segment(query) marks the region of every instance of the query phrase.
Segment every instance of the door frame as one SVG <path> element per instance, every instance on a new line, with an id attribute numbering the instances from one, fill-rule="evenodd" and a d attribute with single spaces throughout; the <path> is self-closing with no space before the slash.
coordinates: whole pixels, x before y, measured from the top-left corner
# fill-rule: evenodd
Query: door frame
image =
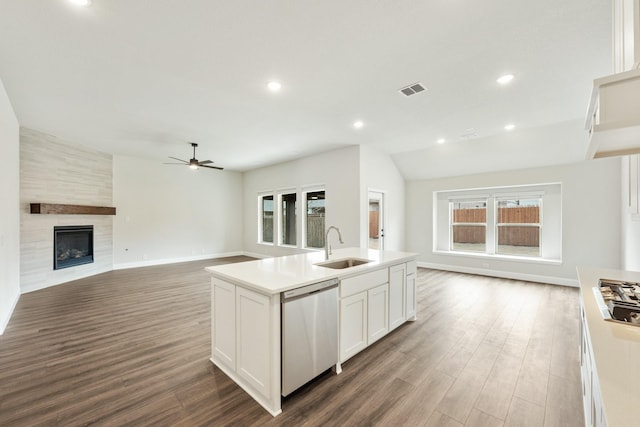
<path id="1" fill-rule="evenodd" d="M 382 190 L 375 189 L 369 188 L 367 194 L 367 205 L 366 214 L 367 234 L 366 233 L 367 240 L 367 248 L 369 248 L 369 226 L 368 228 L 369 220 L 369 207 L 371 201 L 378 201 L 379 211 L 379 227 L 378 250 L 384 250 L 385 230 L 386 199 L 386 191 Z"/>

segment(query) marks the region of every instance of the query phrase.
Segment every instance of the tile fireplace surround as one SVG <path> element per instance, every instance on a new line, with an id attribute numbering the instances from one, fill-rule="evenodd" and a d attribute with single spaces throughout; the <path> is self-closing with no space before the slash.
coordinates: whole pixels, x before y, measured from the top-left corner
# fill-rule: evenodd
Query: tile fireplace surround
<path id="1" fill-rule="evenodd" d="M 31 204 L 47 204 L 51 203 L 95 207 L 109 207 L 113 205 L 112 182 L 112 156 L 107 154 L 71 144 L 52 136 L 22 127 L 20 131 L 20 153 L 21 247 L 21 292 L 27 292 L 112 270 L 113 264 L 113 214 L 75 214 L 71 215 L 58 213 L 46 214 L 31 214 Z M 55 270 L 52 262 L 54 226 L 94 225 L 94 262 L 63 269 Z"/>

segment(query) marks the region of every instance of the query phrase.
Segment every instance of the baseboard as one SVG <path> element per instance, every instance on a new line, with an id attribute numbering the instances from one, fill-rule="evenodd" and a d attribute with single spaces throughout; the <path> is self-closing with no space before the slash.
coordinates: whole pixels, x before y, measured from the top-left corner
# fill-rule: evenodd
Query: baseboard
<path id="1" fill-rule="evenodd" d="M 29 286 L 21 287 L 21 294 L 23 294 L 47 288 L 53 286 L 64 284 L 77 280 L 80 280 L 89 277 L 108 272 L 112 270 L 112 268 L 105 268 L 93 271 L 88 274 L 84 275 L 80 275 L 76 277 L 66 277 L 56 280 L 51 280 Z"/>
<path id="2" fill-rule="evenodd" d="M 418 261 L 417 265 L 420 267 L 448 271 L 486 276 L 510 279 L 533 282 L 558 285 L 574 287 L 579 287 L 579 283 L 577 279 L 570 279 L 557 277 L 528 274 L 486 269 L 467 267 L 454 266 L 445 264 L 438 264 Z"/>
<path id="3" fill-rule="evenodd" d="M 194 261 L 195 261 L 228 257 L 245 255 L 244 251 L 235 251 L 237 252 L 232 252 L 212 254 L 207 254 L 184 257 L 152 260 L 146 260 L 126 263 L 114 264 L 113 270 L 117 270 L 142 267 L 161 265 Z"/>
<path id="4" fill-rule="evenodd" d="M 14 311 L 20 297 L 20 292 L 18 292 L 14 297 L 10 305 L 10 307 L 8 311 L 0 321 L 0 335 L 4 335 L 3 334 L 9 322 L 13 312 Z"/>

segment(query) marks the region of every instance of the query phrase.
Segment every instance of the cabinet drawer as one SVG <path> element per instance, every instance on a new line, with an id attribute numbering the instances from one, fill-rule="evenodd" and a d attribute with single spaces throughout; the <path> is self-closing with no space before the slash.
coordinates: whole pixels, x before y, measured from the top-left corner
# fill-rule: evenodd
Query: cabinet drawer
<path id="1" fill-rule="evenodd" d="M 340 287 L 341 298 L 362 292 L 388 282 L 388 268 L 382 269 L 366 273 L 353 277 L 341 280 Z"/>
<path id="2" fill-rule="evenodd" d="M 407 269 L 406 273 L 407 275 L 416 273 L 417 271 L 417 261 L 413 260 L 406 263 Z"/>

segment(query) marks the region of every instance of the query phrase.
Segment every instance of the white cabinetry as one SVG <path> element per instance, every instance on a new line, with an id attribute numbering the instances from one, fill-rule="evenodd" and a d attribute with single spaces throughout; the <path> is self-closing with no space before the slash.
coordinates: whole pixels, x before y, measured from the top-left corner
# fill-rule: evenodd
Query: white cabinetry
<path id="1" fill-rule="evenodd" d="M 417 261 L 411 261 L 406 264 L 406 269 L 407 277 L 406 275 L 405 297 L 406 297 L 405 304 L 405 320 L 416 320 L 416 285 L 417 265 Z"/>
<path id="2" fill-rule="evenodd" d="M 640 0 L 613 0 L 613 61 L 615 74 L 594 80 L 594 85 L 587 113 L 586 127 L 590 136 L 587 158 L 593 158 L 640 153 L 640 116 L 636 113 L 640 107 Z"/>
<path id="3" fill-rule="evenodd" d="M 412 261 L 373 271 L 341 280 L 340 285 L 340 364 L 384 336 L 408 320 L 415 320 L 415 280 L 416 262 Z"/>
<path id="4" fill-rule="evenodd" d="M 389 331 L 389 285 L 386 283 L 367 291 L 367 345 L 369 345 L 386 335 Z"/>
<path id="5" fill-rule="evenodd" d="M 211 304 L 212 310 L 216 317 L 219 321 L 213 323 L 211 330 L 212 334 L 212 355 L 231 369 L 236 370 L 236 364 L 235 301 L 235 285 L 219 280 L 212 280 Z"/>
<path id="6" fill-rule="evenodd" d="M 587 159 L 631 154 L 640 152 L 640 118 L 636 112 L 640 109 L 640 69 L 631 70 L 600 78 L 594 80 L 594 87 L 588 111 L 587 123 L 590 139 L 587 155 Z"/>
<path id="7" fill-rule="evenodd" d="M 400 264 L 402 265 L 392 266 L 389 270 L 389 330 L 393 330 L 405 322 L 405 287 L 407 279 L 406 274 L 406 264 Z"/>
<path id="8" fill-rule="evenodd" d="M 601 398 L 597 372 L 595 368 L 593 353 L 588 332 L 585 315 L 584 308 L 581 306 L 581 316 L 580 321 L 581 331 L 580 340 L 582 389 L 585 423 L 586 427 L 606 427 L 606 421 Z"/>
<path id="9" fill-rule="evenodd" d="M 380 300 L 388 301 L 388 290 L 380 294 L 381 287 L 388 289 L 388 267 L 341 280 L 340 289 L 340 362 L 345 361 L 369 345 L 369 337 L 373 334 L 377 339 L 381 335 L 375 331 L 384 326 L 388 331 L 388 308 L 385 307 L 384 319 L 380 320 L 379 315 L 374 317 L 371 325 L 369 325 L 369 311 L 380 313 Z M 379 287 L 378 292 L 368 293 Z M 381 325 L 386 319 L 386 326 Z M 374 308 L 368 307 L 370 302 Z"/>
<path id="10" fill-rule="evenodd" d="M 270 382 L 269 359 L 262 356 L 270 353 L 270 339 L 269 322 L 270 298 L 266 296 L 237 286 L 236 295 L 236 333 L 237 363 L 236 372 L 260 393 L 267 397 L 270 397 Z"/>
<path id="11" fill-rule="evenodd" d="M 213 277 L 211 297 L 212 317 L 212 361 L 224 372 L 273 415 L 280 413 L 280 307 L 279 294 L 269 296 L 226 281 Z"/>
<path id="12" fill-rule="evenodd" d="M 367 347 L 367 292 L 360 292 L 360 293 L 343 298 L 340 303 L 340 358 L 342 362 Z"/>

